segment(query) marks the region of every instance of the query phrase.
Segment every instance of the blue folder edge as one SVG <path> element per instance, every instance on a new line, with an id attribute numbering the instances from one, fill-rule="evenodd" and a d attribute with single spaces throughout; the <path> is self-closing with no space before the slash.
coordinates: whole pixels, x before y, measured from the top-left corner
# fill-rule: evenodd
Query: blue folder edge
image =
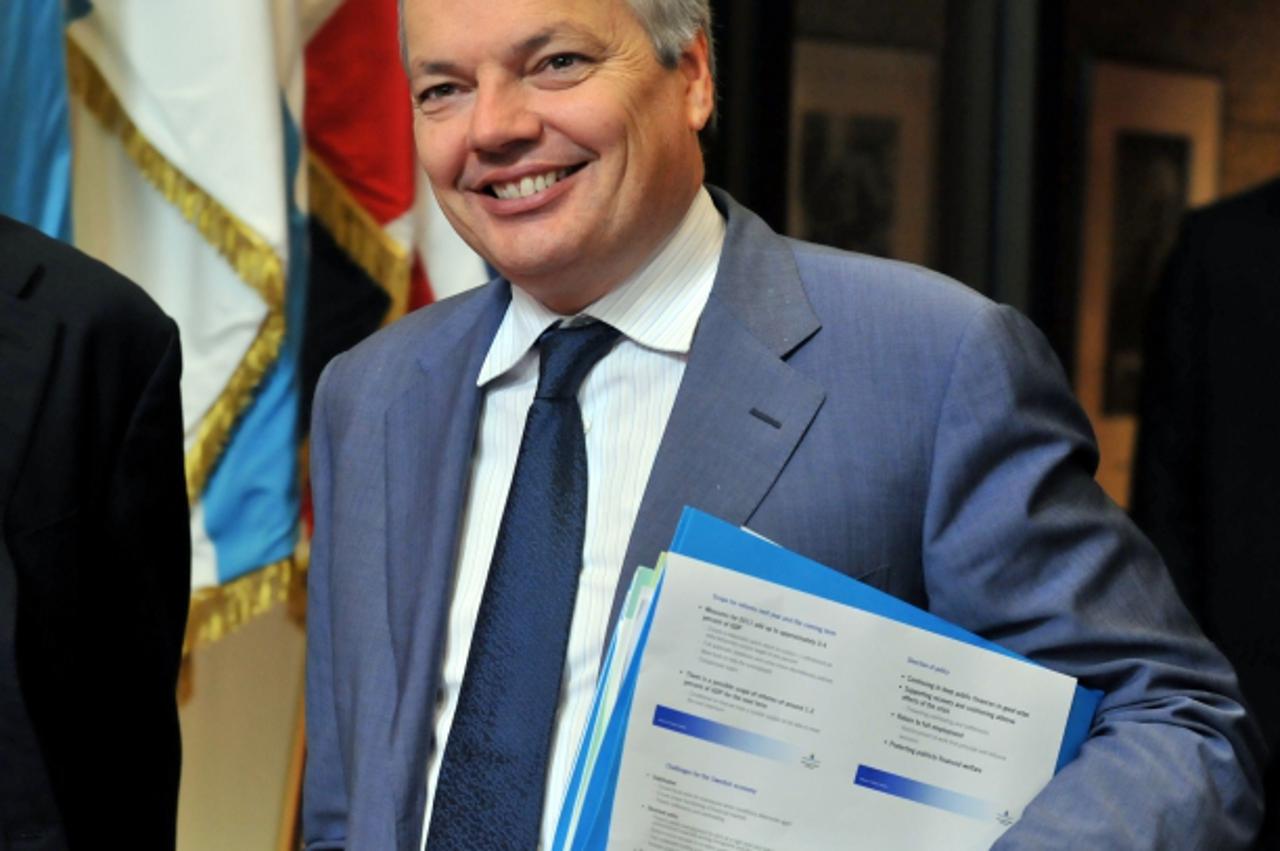
<path id="1" fill-rule="evenodd" d="M 572 851 L 591 849 L 602 849 L 606 847 L 627 725 L 630 715 L 641 661 L 663 585 L 659 579 L 628 669 L 620 687 L 618 697 L 600 746 L 595 769 L 589 778 L 577 830 L 571 847 Z"/>
<path id="2" fill-rule="evenodd" d="M 582 782 L 590 742 L 584 739 L 580 748 L 565 796 L 565 804 L 558 819 L 556 832 L 553 841 L 553 849 L 563 849 L 572 820 L 574 807 L 571 805 L 576 801 Z M 585 730 L 589 733 L 596 725 L 604 690 L 611 668 L 614 663 L 617 636 L 616 632 L 610 642 L 604 663 L 597 679 L 597 686 Z"/>
<path id="3" fill-rule="evenodd" d="M 1037 663 L 897 598 L 696 509 L 684 508 L 669 551 L 877 614 L 1031 664 Z M 660 580 L 619 693 L 618 700 L 606 730 L 588 786 L 571 850 L 592 851 L 606 847 L 622 752 L 640 664 L 663 585 Z M 1076 757 L 1088 735 L 1102 692 L 1077 686 L 1064 730 L 1055 773 Z M 583 780 L 581 759 L 571 779 L 570 788 L 573 793 Z M 561 849 L 567 822 L 563 813 L 554 848 Z M 612 644 L 605 664 L 612 662 Z"/>

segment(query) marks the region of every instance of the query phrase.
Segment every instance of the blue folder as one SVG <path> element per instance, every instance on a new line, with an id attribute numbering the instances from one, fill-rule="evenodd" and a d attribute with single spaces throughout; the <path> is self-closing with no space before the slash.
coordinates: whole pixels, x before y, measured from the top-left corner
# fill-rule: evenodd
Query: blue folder
<path id="1" fill-rule="evenodd" d="M 698 510 L 685 507 L 669 551 L 860 609 L 1035 665 L 1028 659 L 899 599 Z M 585 778 L 581 755 L 570 784 L 570 801 L 584 782 L 588 784 L 576 832 L 570 847 L 573 851 L 594 851 L 606 848 L 613 801 L 636 681 L 649 630 L 661 592 L 660 583 L 640 635 L 591 775 Z M 1065 728 L 1055 771 L 1059 770 L 1076 757 L 1089 732 L 1102 692 L 1077 686 Z M 561 849 L 568 817 L 563 817 L 555 848 Z"/>

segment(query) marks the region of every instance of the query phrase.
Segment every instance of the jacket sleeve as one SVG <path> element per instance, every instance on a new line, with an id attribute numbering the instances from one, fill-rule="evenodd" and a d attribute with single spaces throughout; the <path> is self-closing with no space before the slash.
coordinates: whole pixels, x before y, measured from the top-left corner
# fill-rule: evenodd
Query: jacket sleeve
<path id="1" fill-rule="evenodd" d="M 1183 608 L 1156 551 L 1092 480 L 1098 457 L 1088 422 L 1074 401 L 1054 356 L 1039 333 L 1012 309 L 989 306 L 972 320 L 956 350 L 938 418 L 926 510 L 923 546 L 926 588 L 932 610 L 1106 694 L 1080 756 L 1057 775 L 995 846 L 1000 849 L 1042 848 L 1227 849 L 1246 847 L 1260 820 L 1259 733 L 1242 708 L 1233 670 Z"/>
<path id="2" fill-rule="evenodd" d="M 304 847 L 309 851 L 340 849 L 345 845 L 347 802 L 333 676 L 333 651 L 331 625 L 330 564 L 332 518 L 330 438 L 326 417 L 333 364 L 321 376 L 316 393 L 312 419 L 310 452 L 312 497 L 315 522 L 308 579 L 306 702 L 307 753 L 304 781 L 302 809 Z"/>
<path id="3" fill-rule="evenodd" d="M 149 847 L 173 847 L 181 755 L 176 691 L 190 596 L 190 530 L 183 457 L 183 428 L 180 391 L 181 353 L 177 327 L 165 318 L 158 360 L 133 408 L 109 477 L 104 528 L 109 536 L 102 550 L 116 560 L 115 574 L 128 592 L 118 595 L 119 629 L 101 629 L 96 638 L 88 637 L 90 657 L 102 661 L 85 667 L 87 679 L 110 678 L 101 685 L 129 698 L 125 701 L 105 699 L 101 729 L 132 743 L 136 769 L 147 781 L 136 784 L 130 795 L 131 803 L 146 816 L 137 839 Z"/>

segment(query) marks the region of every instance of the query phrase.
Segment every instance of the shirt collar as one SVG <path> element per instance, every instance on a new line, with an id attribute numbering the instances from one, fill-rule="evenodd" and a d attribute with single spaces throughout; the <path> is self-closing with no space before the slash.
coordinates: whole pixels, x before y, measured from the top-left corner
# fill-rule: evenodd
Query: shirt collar
<path id="1" fill-rule="evenodd" d="M 478 376 L 477 385 L 482 386 L 512 369 L 528 352 L 542 332 L 563 319 L 571 324 L 586 317 L 609 323 L 629 339 L 646 348 L 676 354 L 687 354 L 699 319 L 714 282 L 725 234 L 725 223 L 705 188 L 700 188 L 683 220 L 653 258 L 630 278 L 572 318 L 553 312 L 517 286 L 511 287 L 511 301 Z"/>

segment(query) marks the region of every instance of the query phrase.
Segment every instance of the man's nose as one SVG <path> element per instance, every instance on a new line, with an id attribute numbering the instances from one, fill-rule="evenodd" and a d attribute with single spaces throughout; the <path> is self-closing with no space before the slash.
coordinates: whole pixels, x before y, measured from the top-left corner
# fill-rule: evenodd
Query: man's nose
<path id="1" fill-rule="evenodd" d="M 529 94 L 519 80 L 501 80 L 479 85 L 474 103 L 470 128 L 472 147 L 478 150 L 500 152 L 518 144 L 535 140 L 541 134 L 541 121 L 530 101 Z"/>

